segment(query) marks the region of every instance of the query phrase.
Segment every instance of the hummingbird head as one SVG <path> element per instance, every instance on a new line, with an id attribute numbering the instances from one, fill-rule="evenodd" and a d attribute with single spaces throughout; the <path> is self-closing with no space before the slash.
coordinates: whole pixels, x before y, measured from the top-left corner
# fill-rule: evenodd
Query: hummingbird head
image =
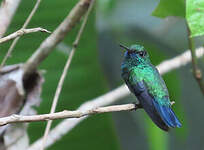
<path id="1" fill-rule="evenodd" d="M 124 48 L 127 51 L 124 54 L 124 56 L 125 62 L 129 63 L 133 65 L 135 65 L 144 64 L 150 62 L 148 53 L 147 52 L 143 46 L 136 44 L 131 46 L 130 48 L 120 44 L 120 47 Z"/>

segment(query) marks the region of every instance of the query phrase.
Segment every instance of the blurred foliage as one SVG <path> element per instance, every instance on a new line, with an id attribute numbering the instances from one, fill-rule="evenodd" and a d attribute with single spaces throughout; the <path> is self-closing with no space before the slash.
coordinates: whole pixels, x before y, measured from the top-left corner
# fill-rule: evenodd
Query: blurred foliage
<path id="1" fill-rule="evenodd" d="M 191 36 L 199 36 L 204 35 L 204 0 L 186 0 L 186 18 L 190 28 L 191 32 Z"/>
<path id="2" fill-rule="evenodd" d="M 115 0 L 101 0 L 97 1 L 97 6 L 99 7 L 100 11 L 101 11 L 105 14 L 103 15 L 108 15 L 109 13 L 110 12 L 111 12 L 114 7 L 115 6 L 117 1 Z"/>
<path id="3" fill-rule="evenodd" d="M 160 0 L 160 3 L 159 4 L 152 14 L 154 16 L 160 17 L 163 18 L 170 16 L 174 16 L 185 17 L 185 0 Z"/>

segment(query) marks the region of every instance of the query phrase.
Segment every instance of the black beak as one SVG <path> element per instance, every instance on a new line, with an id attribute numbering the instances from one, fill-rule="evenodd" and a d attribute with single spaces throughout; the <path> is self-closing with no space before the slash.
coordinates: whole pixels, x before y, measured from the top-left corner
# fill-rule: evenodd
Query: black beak
<path id="1" fill-rule="evenodd" d="M 126 49 L 128 51 L 129 51 L 131 50 L 127 47 L 121 44 L 119 44 L 120 47 Z"/>

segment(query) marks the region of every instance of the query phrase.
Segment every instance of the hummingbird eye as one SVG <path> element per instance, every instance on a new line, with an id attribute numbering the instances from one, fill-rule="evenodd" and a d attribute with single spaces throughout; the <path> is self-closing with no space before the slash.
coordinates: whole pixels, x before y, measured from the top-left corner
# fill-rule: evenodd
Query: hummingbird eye
<path id="1" fill-rule="evenodd" d="M 139 54 L 140 57 L 145 57 L 147 53 L 146 51 L 141 51 L 137 53 Z"/>

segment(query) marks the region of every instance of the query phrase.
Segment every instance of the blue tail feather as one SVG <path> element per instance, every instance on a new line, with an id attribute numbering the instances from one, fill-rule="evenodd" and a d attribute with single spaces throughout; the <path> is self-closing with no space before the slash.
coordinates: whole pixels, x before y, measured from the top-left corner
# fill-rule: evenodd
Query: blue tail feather
<path id="1" fill-rule="evenodd" d="M 162 119 L 168 126 L 173 128 L 176 127 L 181 127 L 181 123 L 180 122 L 173 111 L 170 106 L 163 105 L 159 105 L 156 101 L 153 101 L 154 105 L 156 109 L 160 115 Z"/>
<path id="2" fill-rule="evenodd" d="M 147 91 L 146 91 L 144 92 L 143 92 L 139 95 L 137 96 L 140 103 L 144 109 L 150 117 L 155 124 L 160 128 L 165 131 L 168 131 L 169 129 L 168 125 L 164 122 L 158 112 L 154 106 L 153 101 L 155 100 L 150 96 L 149 95 Z"/>

